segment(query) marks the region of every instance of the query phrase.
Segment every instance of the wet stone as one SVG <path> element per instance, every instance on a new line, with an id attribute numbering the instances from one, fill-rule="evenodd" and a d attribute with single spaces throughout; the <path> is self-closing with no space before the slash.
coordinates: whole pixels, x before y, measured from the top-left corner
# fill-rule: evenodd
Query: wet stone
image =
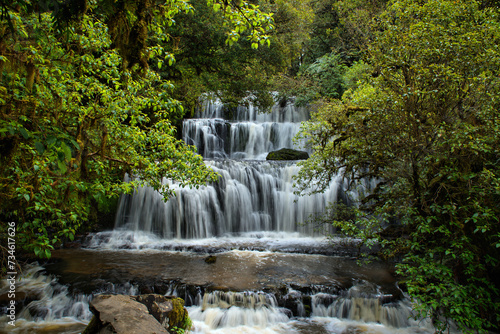
<path id="1" fill-rule="evenodd" d="M 113 295 L 97 295 L 90 304 L 90 309 L 94 315 L 91 321 L 83 333 L 85 334 L 108 333 L 126 334 L 139 333 L 157 333 L 155 334 L 170 333 L 169 329 L 178 328 L 184 329 L 187 323 L 188 315 L 187 311 L 184 307 L 184 301 L 180 298 L 155 294 L 149 294 L 137 296 Z"/>
<path id="2" fill-rule="evenodd" d="M 94 298 L 90 305 L 90 309 L 94 313 L 94 317 L 83 333 L 84 334 L 110 333 L 125 334 L 145 333 L 168 334 L 167 329 L 158 322 L 148 311 L 146 305 L 139 303 L 132 296 L 114 295 L 99 295 Z"/>

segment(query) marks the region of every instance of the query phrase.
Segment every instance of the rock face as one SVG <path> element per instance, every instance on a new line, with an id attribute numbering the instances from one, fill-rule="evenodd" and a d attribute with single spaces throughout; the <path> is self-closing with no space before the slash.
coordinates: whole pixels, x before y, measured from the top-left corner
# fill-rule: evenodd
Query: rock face
<path id="1" fill-rule="evenodd" d="M 272 151 L 267 155 L 266 160 L 304 160 L 309 158 L 309 154 L 308 153 L 304 151 L 295 150 L 293 149 L 283 148 L 281 149 L 276 151 Z"/>
<path id="2" fill-rule="evenodd" d="M 90 309 L 94 315 L 91 321 L 83 333 L 84 334 L 103 334 L 107 333 L 128 334 L 142 333 L 147 334 L 165 334 L 174 333 L 173 329 L 189 329 L 190 323 L 187 311 L 184 307 L 184 301 L 179 298 L 153 294 L 136 296 L 114 295 L 99 295 L 94 298 L 90 305 Z"/>

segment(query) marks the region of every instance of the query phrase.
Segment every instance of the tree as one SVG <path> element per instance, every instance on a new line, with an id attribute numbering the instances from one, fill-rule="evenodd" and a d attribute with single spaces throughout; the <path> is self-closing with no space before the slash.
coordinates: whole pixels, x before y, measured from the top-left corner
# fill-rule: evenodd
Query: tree
<path id="1" fill-rule="evenodd" d="M 302 39 L 302 46 L 300 56 L 289 70 L 288 75 L 283 75 L 280 81 L 281 89 L 285 95 L 295 96 L 299 104 L 308 103 L 315 99 L 323 97 L 330 98 L 339 98 L 347 86 L 353 86 L 352 82 L 344 83 L 345 80 L 352 81 L 348 78 L 343 78 L 347 67 L 355 65 L 359 71 L 364 66 L 359 62 L 366 49 L 367 44 L 373 37 L 371 26 L 372 19 L 378 15 L 385 7 L 387 0 L 374 0 L 370 1 L 350 0 L 346 1 L 328 0 L 311 1 L 308 5 L 313 13 L 310 21 L 307 25 L 308 38 Z"/>
<path id="2" fill-rule="evenodd" d="M 162 67 L 160 73 L 174 83 L 174 96 L 179 100 L 192 112 L 199 103 L 200 95 L 207 92 L 215 93 L 227 104 L 236 104 L 251 94 L 255 99 L 255 103 L 265 106 L 273 103 L 271 95 L 271 79 L 274 74 L 286 68 L 285 54 L 275 42 L 274 31 L 269 34 L 268 40 L 272 42 L 273 48 L 266 46 L 255 49 L 251 40 L 242 40 L 230 46 L 226 42 L 230 28 L 225 23 L 224 18 L 217 12 L 211 11 L 205 0 L 191 1 L 194 11 L 179 14 L 176 18 L 176 24 L 168 29 L 171 39 L 174 43 L 165 43 L 165 49 L 175 56 L 175 66 Z"/>
<path id="3" fill-rule="evenodd" d="M 163 193 L 166 199 L 172 192 L 163 178 L 177 181 L 184 185 L 197 186 L 216 178 L 216 174 L 205 165 L 193 148 L 176 139 L 170 120 L 184 113 L 182 105 L 171 97 L 172 84 L 160 77 L 151 64 L 158 68 L 164 63 L 173 64 L 173 55 L 165 51 L 161 43 L 168 40 L 167 28 L 179 12 L 193 10 L 187 1 L 175 0 L 165 2 L 114 0 L 91 1 L 79 0 L 63 2 L 49 0 L 36 2 L 21 0 L 11 2 L 1 1 L 0 50 L 0 190 L 0 205 L 1 237 L 6 238 L 7 222 L 15 222 L 17 247 L 26 249 L 40 257 L 50 257 L 51 250 L 63 240 L 73 240 L 76 231 L 94 218 L 95 212 L 123 193 L 129 193 L 139 185 L 148 184 Z M 228 21 L 227 42 L 232 44 L 246 31 L 254 48 L 267 40 L 267 33 L 272 27 L 272 18 L 246 2 L 233 3 L 218 1 L 207 1 L 213 8 L 223 12 Z M 123 181 L 125 172 L 136 179 L 128 184 Z"/>
<path id="4" fill-rule="evenodd" d="M 409 293 L 416 301 L 417 317 L 430 316 L 439 332 L 447 329 L 452 319 L 464 332 L 499 328 L 500 289 L 500 205 L 500 141 L 499 86 L 500 56 L 498 48 L 500 36 L 498 11 L 494 8 L 483 8 L 476 1 L 402 1 L 391 1 L 385 12 L 373 23 L 374 39 L 367 50 L 367 61 L 374 70 L 356 88 L 347 91 L 341 100 L 327 101 L 301 132 L 315 150 L 310 159 L 303 163 L 297 182 L 303 191 L 310 191 L 311 183 L 318 186 L 311 191 L 320 191 L 336 173 L 342 173 L 354 183 L 358 180 L 375 180 L 378 184 L 370 193 L 362 196 L 356 220 L 333 222 L 348 231 L 356 230 L 365 241 L 383 245 L 382 256 L 398 258 L 397 269 Z"/>
<path id="5" fill-rule="evenodd" d="M 275 102 L 271 93 L 279 88 L 276 78 L 299 60 L 303 44 L 309 37 L 308 28 L 313 16 L 309 0 L 283 1 L 273 1 L 261 0 L 257 2 L 262 10 L 273 14 L 274 28 L 267 36 L 272 47 L 253 48 L 251 40 L 244 40 L 230 46 L 225 42 L 230 28 L 224 22 L 224 18 L 207 8 L 206 0 L 196 0 L 190 2 L 196 10 L 188 13 L 182 13 L 176 17 L 176 24 L 168 30 L 174 43 L 166 43 L 165 48 L 175 56 L 176 64 L 172 67 L 162 67 L 162 74 L 175 83 L 175 96 L 192 111 L 197 106 L 200 94 L 206 92 L 215 93 L 227 105 L 235 105 L 251 99 L 254 104 L 265 110 Z"/>

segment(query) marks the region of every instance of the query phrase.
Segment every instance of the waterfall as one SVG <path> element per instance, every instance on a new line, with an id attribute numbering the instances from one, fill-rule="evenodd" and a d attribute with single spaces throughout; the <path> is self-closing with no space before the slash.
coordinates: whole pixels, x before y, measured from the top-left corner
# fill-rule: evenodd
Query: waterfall
<path id="1" fill-rule="evenodd" d="M 0 325 L 0 333 L 53 333 L 76 334 L 83 331 L 93 315 L 89 309 L 89 303 L 93 296 L 80 293 L 72 295 L 68 290 L 67 286 L 59 284 L 56 278 L 45 274 L 45 269 L 37 264 L 25 266 L 22 274 L 16 278 L 16 294 L 24 296 L 16 301 L 16 308 L 21 309 L 16 316 L 15 326 L 9 325 L 6 310 L 1 306 Z M 130 284 L 116 286 L 112 283 L 106 283 L 105 291 L 109 293 L 136 294 L 137 290 Z M 6 296 L 9 288 L 3 279 L 0 285 L 0 295 Z"/>
<path id="2" fill-rule="evenodd" d="M 277 332 L 293 332 L 294 318 L 303 319 L 307 316 L 321 324 L 321 319 L 328 322 L 329 326 L 325 326 L 324 333 L 344 333 L 351 329 L 355 331 L 379 332 L 383 328 L 382 332 L 389 333 L 393 331 L 400 333 L 433 333 L 433 328 L 429 319 L 417 321 L 413 319 L 412 305 L 408 299 L 395 300 L 389 295 L 385 295 L 379 291 L 379 287 L 366 281 L 359 281 L 347 291 L 329 292 L 317 292 L 304 293 L 288 288 L 288 294 L 277 297 L 274 293 L 259 292 L 230 292 L 217 291 L 200 293 L 194 298 L 186 299 L 194 301 L 188 305 L 189 313 L 199 333 L 208 333 L 212 330 L 219 330 L 241 328 L 253 328 L 262 330 L 281 327 Z M 168 292 L 174 295 L 179 295 L 175 289 Z M 290 327 L 285 329 L 284 324 Z M 179 297 L 186 298 L 183 294 Z M 332 327 L 328 332 L 327 327 Z M 294 307 L 290 308 L 293 303 Z"/>
<path id="3" fill-rule="evenodd" d="M 307 107 L 298 107 L 291 103 L 287 103 L 284 105 L 277 103 L 273 105 L 270 112 L 260 112 L 258 108 L 251 104 L 247 106 L 239 106 L 235 108 L 227 108 L 220 100 L 216 99 L 205 98 L 202 103 L 202 106 L 197 111 L 195 115 L 198 118 L 206 118 L 210 119 L 219 118 L 237 121 L 268 122 L 277 122 L 282 123 L 289 122 L 298 123 L 309 120 L 310 115 Z"/>
<path id="4" fill-rule="evenodd" d="M 275 296 L 271 294 L 247 292 L 229 292 L 215 291 L 213 292 L 204 294 L 204 296 L 198 299 L 198 304 L 190 308 L 190 317 L 195 321 L 203 323 L 211 329 L 230 327 L 247 326 L 257 326 L 265 328 L 278 323 L 284 323 L 289 321 L 288 310 L 279 308 Z"/>
<path id="5" fill-rule="evenodd" d="M 318 293 L 312 296 L 311 304 L 312 308 L 311 316 L 322 317 L 332 317 L 340 319 L 346 319 L 367 322 L 378 323 L 396 328 L 402 328 L 418 325 L 413 318 L 412 305 L 408 299 L 404 299 L 395 301 L 391 300 L 391 296 L 387 296 L 382 293 L 376 285 L 363 281 L 357 283 L 347 291 L 343 291 L 337 295 L 326 293 Z M 425 319 L 425 326 L 430 328 L 431 324 Z"/>
<path id="6" fill-rule="evenodd" d="M 161 195 L 149 187 L 142 187 L 129 196 L 122 197 L 116 220 L 116 227 L 128 230 L 150 232 L 165 238 L 179 238 L 194 239 L 216 237 L 259 231 L 298 232 L 306 236 L 318 235 L 314 227 L 304 224 L 310 216 L 324 211 L 328 203 L 336 202 L 339 197 L 345 198 L 344 181 L 340 178 L 334 179 L 325 193 L 301 197 L 294 194 L 293 177 L 299 171 L 295 162 L 264 161 L 268 152 L 282 148 L 299 148 L 300 144 L 294 144 L 293 139 L 300 128 L 300 123 L 310 117 L 306 108 L 298 108 L 290 103 L 283 106 L 276 104 L 269 113 L 261 113 L 253 106 L 234 108 L 230 110 L 218 101 L 206 101 L 197 113 L 198 118 L 185 120 L 183 124 L 183 136 L 186 143 L 196 146 L 199 152 L 205 159 L 206 164 L 220 175 L 219 181 L 196 189 L 184 188 L 167 180 L 162 180 L 175 190 L 176 195 L 165 203 Z"/>

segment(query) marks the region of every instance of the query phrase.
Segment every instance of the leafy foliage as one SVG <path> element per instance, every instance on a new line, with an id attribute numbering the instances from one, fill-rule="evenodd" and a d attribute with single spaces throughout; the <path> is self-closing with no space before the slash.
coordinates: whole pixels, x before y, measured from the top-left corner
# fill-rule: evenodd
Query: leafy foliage
<path id="1" fill-rule="evenodd" d="M 475 1 L 393 1 L 374 23 L 374 41 L 369 43 L 367 63 L 374 69 L 373 76 L 361 70 L 363 82 L 343 94 L 342 100 L 326 101 L 302 132 L 316 152 L 303 164 L 297 183 L 304 189 L 317 182 L 319 192 L 336 173 L 342 173 L 351 180 L 372 179 L 378 183 L 369 195 L 364 196 L 359 208 L 369 220 L 359 218 L 356 222 L 361 234 L 372 231 L 364 240 L 378 240 L 384 248 L 383 256 L 401 259 L 397 267 L 411 296 L 417 301 L 416 308 L 419 316 L 430 316 L 438 330 L 445 331 L 452 319 L 464 332 L 498 328 L 500 321 L 497 311 L 500 307 L 500 222 L 500 187 L 499 88 L 500 54 L 498 50 L 500 35 L 498 12 L 493 8 L 484 8 Z M 352 221 L 346 221 L 345 226 L 352 229 Z"/>
<path id="2" fill-rule="evenodd" d="M 175 130 L 170 121 L 184 114 L 183 106 L 171 96 L 173 86 L 149 66 L 151 62 L 159 68 L 164 61 L 173 65 L 174 59 L 161 45 L 171 37 L 166 32 L 178 13 L 191 11 L 192 7 L 183 0 L 161 2 L 147 1 L 86 1 L 75 0 L 69 3 L 50 1 L 33 3 L 26 1 L 9 4 L 3 2 L 0 30 L 0 146 L 1 222 L 4 230 L 7 221 L 17 222 L 17 245 L 41 257 L 50 257 L 51 250 L 63 240 L 72 240 L 80 227 L 91 219 L 97 208 L 123 193 L 130 193 L 137 185 L 147 184 L 161 191 L 166 198 L 172 194 L 164 178 L 179 181 L 182 185 L 197 186 L 216 178 L 216 174 L 206 167 L 193 148 L 176 139 Z M 266 41 L 265 33 L 272 28 L 272 18 L 260 12 L 256 6 L 241 3 L 232 9 L 227 3 L 224 10 L 229 17 L 229 33 L 236 31 L 239 36 L 247 31 L 252 43 Z M 125 172 L 138 178 L 129 184 L 122 182 Z M 222 2 L 210 1 L 213 6 Z"/>
<path id="3" fill-rule="evenodd" d="M 175 66 L 162 67 L 159 71 L 166 78 L 170 79 L 175 85 L 174 96 L 182 102 L 192 112 L 199 102 L 199 95 L 208 92 L 213 92 L 227 104 L 235 104 L 252 94 L 256 103 L 262 106 L 268 105 L 273 102 L 270 95 L 272 75 L 286 67 L 283 53 L 275 43 L 274 33 L 267 36 L 267 41 L 273 41 L 273 47 L 269 48 L 265 42 L 263 47 L 256 49 L 252 47 L 252 41 L 247 38 L 229 46 L 226 42 L 230 30 L 220 12 L 212 12 L 204 0 L 191 1 L 194 11 L 187 13 L 182 13 L 176 17 L 177 24 L 167 29 L 173 42 L 165 44 L 165 49 L 175 56 Z"/>
<path id="4" fill-rule="evenodd" d="M 314 63 L 304 67 L 300 72 L 299 70 L 299 76 L 305 77 L 309 84 L 305 90 L 300 93 L 297 103 L 308 103 L 320 97 L 331 99 L 340 98 L 344 91 L 344 75 L 347 67 L 344 65 L 340 56 L 333 54 L 327 54 L 317 59 Z"/>
<path id="5" fill-rule="evenodd" d="M 343 1 L 331 0 L 309 1 L 308 6 L 312 12 L 311 19 L 307 25 L 309 29 L 307 38 L 302 39 L 302 47 L 300 55 L 292 65 L 286 75 L 282 75 L 279 81 L 280 89 L 284 95 L 296 97 L 299 104 L 311 103 L 314 99 L 329 98 L 340 98 L 346 88 L 357 85 L 352 76 L 355 70 L 360 71 L 367 65 L 360 60 L 366 50 L 368 41 L 373 40 L 373 32 L 370 24 L 372 19 L 378 15 L 385 7 L 386 0 L 361 1 L 355 0 Z"/>

